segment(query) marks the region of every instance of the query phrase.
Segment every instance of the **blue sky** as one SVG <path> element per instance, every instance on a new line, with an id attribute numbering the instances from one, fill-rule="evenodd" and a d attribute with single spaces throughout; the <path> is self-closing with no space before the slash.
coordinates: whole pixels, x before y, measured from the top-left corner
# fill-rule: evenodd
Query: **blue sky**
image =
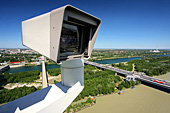
<path id="1" fill-rule="evenodd" d="M 72 5 L 89 13 L 101 19 L 102 23 L 98 35 L 95 45 L 95 48 L 115 48 L 120 49 L 118 48 L 139 49 L 151 49 L 156 48 L 156 44 L 161 49 L 170 49 L 170 0 L 0 0 L 0 48 L 23 48 L 21 40 L 21 21 L 40 15 L 62 6 L 68 4 Z"/>

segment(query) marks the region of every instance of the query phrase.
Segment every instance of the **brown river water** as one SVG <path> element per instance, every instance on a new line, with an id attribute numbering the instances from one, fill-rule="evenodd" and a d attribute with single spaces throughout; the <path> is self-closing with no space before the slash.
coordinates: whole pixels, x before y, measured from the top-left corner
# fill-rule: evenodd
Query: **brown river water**
<path id="1" fill-rule="evenodd" d="M 135 87 L 137 88 L 134 89 L 128 89 L 124 90 L 124 94 L 122 95 L 114 94 L 103 96 L 97 97 L 97 102 L 96 104 L 92 106 L 82 110 L 77 113 L 170 113 L 170 94 L 148 86 L 141 84 Z M 159 76 L 156 78 L 164 79 L 170 81 L 170 73 L 167 73 L 167 74 Z"/>

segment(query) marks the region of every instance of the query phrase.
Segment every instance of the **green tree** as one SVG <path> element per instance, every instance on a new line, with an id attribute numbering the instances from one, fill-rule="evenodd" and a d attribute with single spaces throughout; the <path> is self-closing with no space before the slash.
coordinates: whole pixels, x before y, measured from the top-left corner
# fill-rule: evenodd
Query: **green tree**
<path id="1" fill-rule="evenodd" d="M 119 84 L 118 87 L 119 90 L 121 90 L 125 87 L 121 84 Z"/>

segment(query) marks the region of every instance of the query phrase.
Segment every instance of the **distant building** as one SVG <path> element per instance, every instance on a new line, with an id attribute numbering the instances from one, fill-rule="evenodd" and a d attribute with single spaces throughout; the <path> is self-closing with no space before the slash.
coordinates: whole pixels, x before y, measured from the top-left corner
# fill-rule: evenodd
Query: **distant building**
<path id="1" fill-rule="evenodd" d="M 9 64 L 19 64 L 24 62 L 22 61 L 17 61 L 13 62 L 9 62 Z"/>
<path id="2" fill-rule="evenodd" d="M 42 62 L 43 59 L 46 63 L 46 57 L 41 56 L 38 58 L 39 62 Z"/>
<path id="3" fill-rule="evenodd" d="M 153 50 L 154 54 L 155 53 L 161 52 L 158 50 L 158 46 L 156 46 L 156 50 Z"/>
<path id="4" fill-rule="evenodd" d="M 18 49 L 18 53 L 21 53 L 21 51 L 22 50 Z"/>

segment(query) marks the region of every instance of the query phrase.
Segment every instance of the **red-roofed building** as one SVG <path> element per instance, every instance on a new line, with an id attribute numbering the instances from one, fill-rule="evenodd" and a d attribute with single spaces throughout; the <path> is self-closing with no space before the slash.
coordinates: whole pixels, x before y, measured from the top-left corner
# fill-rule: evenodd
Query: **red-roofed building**
<path id="1" fill-rule="evenodd" d="M 11 64 L 19 64 L 23 62 L 24 61 L 17 61 L 13 62 L 8 62 Z"/>

